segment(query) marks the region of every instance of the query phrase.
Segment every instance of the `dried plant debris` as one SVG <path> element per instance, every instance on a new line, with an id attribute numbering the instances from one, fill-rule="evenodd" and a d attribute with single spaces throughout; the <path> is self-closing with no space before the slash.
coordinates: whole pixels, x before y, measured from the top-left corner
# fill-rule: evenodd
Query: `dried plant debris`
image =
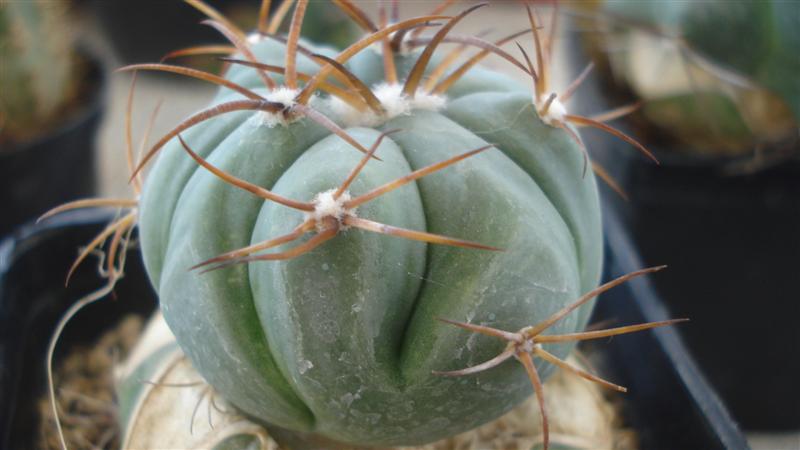
<path id="1" fill-rule="evenodd" d="M 180 448 L 185 449 L 220 448 L 275 450 L 320 443 L 313 436 L 305 440 L 287 440 L 281 431 L 272 432 L 245 418 L 206 384 L 177 347 L 161 316 L 157 315 L 150 322 L 140 344 L 118 371 L 122 376 L 119 388 L 122 414 L 125 425 L 123 448 Z M 637 449 L 636 434 L 623 425 L 618 395 L 594 384 L 584 382 L 572 374 L 561 371 L 548 380 L 545 401 L 550 417 L 550 448 L 582 450 Z M 492 449 L 523 450 L 542 448 L 547 439 L 536 398 L 532 397 L 501 417 L 473 430 L 426 445 L 395 448 L 405 450 L 488 450 Z M 590 363 L 581 353 L 568 357 L 568 365 L 587 372 Z M 225 447 L 220 444 L 236 440 L 241 444 Z"/>
<path id="2" fill-rule="evenodd" d="M 621 401 L 618 395 L 595 384 L 587 383 L 572 374 L 562 371 L 555 374 L 546 381 L 545 403 L 549 418 L 549 444 L 551 449 L 588 450 L 634 450 L 638 448 L 636 432 L 624 426 L 620 409 Z M 497 420 L 469 432 L 425 446 L 413 448 L 415 450 L 541 450 L 544 444 L 545 431 L 542 427 L 542 418 L 537 401 L 532 397 Z M 577 353 L 566 360 L 569 365 L 583 371 L 590 371 L 581 354 Z"/>
<path id="3" fill-rule="evenodd" d="M 65 437 L 70 448 L 117 450 L 120 445 L 113 370 L 139 337 L 142 321 L 137 317 L 129 317 L 115 330 L 102 337 L 94 349 L 79 348 L 70 353 L 56 372 L 61 387 L 59 398 Z M 634 450 L 638 448 L 635 432 L 623 426 L 619 406 L 621 401 L 611 393 L 565 372 L 559 372 L 548 380 L 545 401 L 549 412 L 551 448 L 583 450 Z M 196 443 L 208 444 L 212 434 L 221 442 L 238 435 L 243 442 L 247 438 L 258 443 L 258 450 L 282 450 L 265 429 L 243 419 L 225 405 L 224 400 L 217 398 L 208 385 L 202 383 L 185 358 L 178 356 L 173 361 L 174 365 L 157 380 L 139 380 L 162 393 L 158 403 L 168 406 L 162 413 L 172 414 L 183 399 L 184 407 L 191 418 L 183 421 L 186 432 L 177 434 Z M 496 420 L 474 430 L 427 445 L 416 447 L 397 447 L 403 450 L 524 450 L 541 448 L 543 433 L 537 400 L 531 397 L 513 410 Z M 39 449 L 60 449 L 48 400 L 43 398 L 39 404 L 43 419 Z M 588 370 L 578 354 L 567 359 L 569 365 Z M 166 444 L 162 433 L 160 441 L 149 432 L 138 439 L 157 439 L 148 443 Z M 149 416 L 159 419 L 164 417 L 151 411 Z"/>
<path id="4" fill-rule="evenodd" d="M 125 358 L 138 340 L 142 329 L 142 319 L 138 316 L 128 316 L 115 328 L 105 334 L 92 346 L 72 348 L 55 370 L 55 382 L 58 387 L 57 396 L 57 403 L 65 440 L 69 448 L 78 449 L 119 449 L 119 438 L 115 379 L 113 370 L 119 362 Z M 62 449 L 49 397 L 41 397 L 38 402 L 38 408 L 41 419 L 38 449 Z"/>

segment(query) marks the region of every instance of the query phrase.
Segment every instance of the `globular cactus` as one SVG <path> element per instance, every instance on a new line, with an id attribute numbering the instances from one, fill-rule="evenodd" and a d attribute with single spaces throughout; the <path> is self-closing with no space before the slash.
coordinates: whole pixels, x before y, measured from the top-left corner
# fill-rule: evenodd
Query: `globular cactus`
<path id="1" fill-rule="evenodd" d="M 0 59 L 2 63 L 0 70 L 0 142 L 19 142 L 32 137 L 59 122 L 58 113 L 75 97 L 76 63 L 65 2 L 23 1 L 4 2 L 0 11 Z"/>
<path id="2" fill-rule="evenodd" d="M 528 353 L 526 368 L 504 365 L 463 379 L 441 375 L 497 356 L 517 355 L 517 345 L 533 352 L 534 338 L 546 328 L 550 334 L 574 333 L 584 328 L 591 308 L 578 304 L 579 311 L 529 330 L 524 327 L 546 320 L 596 286 L 600 275 L 602 239 L 596 186 L 581 144 L 567 123 L 572 117 L 545 89 L 542 51 L 535 99 L 505 77 L 474 68 L 450 86 L 425 88 L 422 77 L 437 46 L 466 14 L 422 17 L 379 28 L 364 24 L 370 34 L 337 55 L 297 43 L 305 2 L 300 1 L 295 11 L 286 44 L 257 35 L 246 37 L 218 22 L 210 22 L 230 36 L 241 53 L 224 79 L 213 79 L 224 87 L 209 108 L 194 115 L 165 136 L 147 153 L 144 162 L 159 149 L 162 155 L 148 176 L 140 206 L 141 241 L 148 272 L 158 291 L 164 316 L 193 365 L 221 395 L 248 415 L 280 427 L 357 445 L 412 445 L 436 440 L 480 425 L 508 411 L 530 393 L 529 376 L 538 381 L 553 370 L 548 362 L 534 370 Z M 436 19 L 444 23 L 421 51 L 395 55 L 388 37 Z M 472 335 L 470 330 L 444 325 L 437 317 L 524 332 L 500 334 L 512 343 Z M 549 345 L 550 362 L 566 356 L 572 343 Z M 352 89 L 325 81 L 335 71 Z M 168 67 L 134 66 L 128 69 L 175 70 Z M 473 38 L 492 52 L 509 54 Z M 515 63 L 535 78 L 534 68 Z M 383 44 L 377 53 L 370 46 Z"/>
<path id="3" fill-rule="evenodd" d="M 589 33 L 596 57 L 608 65 L 615 80 L 623 83 L 644 101 L 641 114 L 662 133 L 688 146 L 692 152 L 734 155 L 752 153 L 754 146 L 772 146 L 796 139 L 800 113 L 800 83 L 797 74 L 800 69 L 800 21 L 794 3 L 779 1 L 759 1 L 647 2 L 614 0 L 603 2 L 593 20 L 600 34 Z"/>
<path id="4" fill-rule="evenodd" d="M 251 419 L 311 443 L 321 441 L 347 447 L 416 445 L 445 438 L 495 419 L 536 391 L 544 420 L 544 448 L 549 438 L 541 383 L 557 366 L 619 390 L 625 390 L 563 362 L 575 342 L 661 326 L 672 321 L 582 333 L 596 295 L 630 278 L 660 269 L 646 269 L 598 287 L 602 256 L 600 209 L 592 164 L 574 126 L 592 126 L 611 132 L 648 153 L 640 144 L 601 122 L 628 109 L 592 118 L 569 114 L 564 106 L 583 76 L 560 95 L 549 91 L 547 68 L 554 37 L 540 38 L 535 14 L 528 10 L 531 28 L 492 43 L 450 31 L 480 4 L 451 17 L 436 13 L 390 24 L 382 13 L 377 25 L 351 1 L 335 2 L 368 33 L 340 53 L 299 40 L 307 0 L 297 1 L 287 37 L 270 36 L 263 31 L 247 35 L 197 0 L 193 0 L 236 48 L 225 77 L 168 64 L 140 64 L 123 69 L 173 72 L 213 82 L 221 87 L 211 105 L 180 123 L 145 152 L 132 177 L 136 184 L 143 166 L 159 154 L 132 213 L 137 215 L 146 269 L 160 297 L 161 309 L 183 352 L 215 391 Z M 503 75 L 475 67 L 490 52 L 505 58 L 533 80 L 533 92 Z M 525 53 L 523 63 L 498 46 L 532 31 L 536 45 L 536 66 Z M 434 54 L 442 41 L 462 46 L 444 56 Z M 457 66 L 457 57 L 470 45 L 480 51 Z M 122 234 L 129 224 L 116 221 L 104 233 Z M 440 27 L 427 38 L 419 32 L 434 23 Z M 60 209 L 102 204 L 92 201 Z M 503 363 L 517 357 L 521 365 Z"/>

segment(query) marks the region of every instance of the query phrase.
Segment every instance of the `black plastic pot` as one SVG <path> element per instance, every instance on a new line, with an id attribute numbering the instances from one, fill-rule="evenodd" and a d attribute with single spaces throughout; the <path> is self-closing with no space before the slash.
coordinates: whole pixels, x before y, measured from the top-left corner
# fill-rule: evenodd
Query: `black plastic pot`
<path id="1" fill-rule="evenodd" d="M 41 395 L 46 392 L 45 359 L 47 344 L 58 320 L 75 300 L 100 287 L 102 283 L 97 275 L 96 260 L 89 259 L 77 270 L 68 287 L 64 287 L 65 272 L 77 255 L 76 251 L 91 240 L 111 218 L 107 213 L 94 211 L 77 211 L 50 219 L 45 223 L 21 228 L 19 232 L 0 243 L 0 400 L 0 449 L 35 449 L 39 428 L 37 404 Z M 64 354 L 73 345 L 89 345 L 129 313 L 148 314 L 156 307 L 155 297 L 137 254 L 130 258 L 127 265 L 128 273 L 117 285 L 118 300 L 111 297 L 85 308 L 74 322 L 66 327 L 58 348 L 58 354 Z"/>
<path id="2" fill-rule="evenodd" d="M 44 357 L 47 340 L 57 319 L 74 300 L 98 286 L 98 279 L 90 264 L 79 270 L 68 289 L 63 289 L 63 276 L 75 255 L 76 248 L 86 242 L 106 224 L 110 217 L 104 213 L 76 212 L 39 226 L 27 229 L 15 239 L 7 239 L 0 248 L 0 389 L 0 448 L 31 448 L 38 425 L 34 402 L 45 390 Z M 623 396 L 625 420 L 639 432 L 643 449 L 704 449 L 747 449 L 747 444 L 716 395 L 706 382 L 673 328 L 665 328 L 650 332 L 638 333 L 596 343 L 591 350 L 601 356 L 604 375 L 630 388 L 629 394 Z M 72 345 L 90 343 L 125 314 L 132 312 L 145 314 L 155 306 L 155 298 L 136 251 L 132 251 L 128 261 L 126 276 L 116 287 L 117 299 L 109 298 L 85 309 L 66 330 L 59 348 L 62 353 Z M 620 324 L 662 320 L 670 318 L 646 279 L 638 279 L 606 294 L 598 303 L 594 319 L 599 321 L 611 319 Z M 614 216 L 607 216 L 607 279 L 642 267 L 624 230 Z"/>
<path id="3" fill-rule="evenodd" d="M 122 63 L 128 64 L 158 61 L 169 52 L 191 46 L 214 44 L 230 44 L 217 31 L 199 23 L 208 18 L 187 3 L 176 0 L 86 0 Z M 314 2 L 304 19 L 302 36 L 315 42 L 344 47 L 361 37 L 361 30 L 343 13 L 329 2 Z M 245 30 L 255 29 L 261 0 L 205 0 L 207 4 L 215 8 Z M 218 61 L 204 57 L 197 57 L 193 63 L 211 71 L 217 71 L 221 65 Z M 283 28 L 288 28 L 291 11 L 284 21 Z M 280 2 L 275 1 L 270 5 L 273 11 L 279 7 Z"/>
<path id="4" fill-rule="evenodd" d="M 745 449 L 749 448 L 737 425 L 684 344 L 681 334 L 701 326 L 693 319 L 690 323 L 619 337 L 593 347 L 605 353 L 608 363 L 609 378 L 629 388 L 629 392 L 625 394 L 627 417 L 640 435 L 644 449 Z M 652 283 L 673 269 L 669 268 L 651 277 L 635 279 L 604 295 L 598 300 L 593 316 L 593 321 L 612 320 L 616 323 L 635 323 L 667 320 L 684 316 L 669 310 L 659 298 Z M 606 207 L 604 221 L 606 239 L 605 279 L 612 279 L 646 266 L 636 251 L 628 230 L 612 207 Z"/>
<path id="5" fill-rule="evenodd" d="M 191 46 L 228 43 L 221 35 L 211 27 L 199 24 L 208 17 L 187 3 L 175 0 L 92 0 L 88 3 L 104 33 L 110 41 L 117 55 L 123 64 L 128 64 L 159 61 L 168 52 Z M 257 13 L 260 2 L 252 0 L 212 0 L 204 2 L 226 14 L 233 8 L 249 7 Z"/>
<path id="6" fill-rule="evenodd" d="M 95 195 L 96 185 L 94 141 L 104 108 L 104 95 L 105 77 L 99 61 L 86 57 L 88 68 L 85 78 L 85 92 L 81 106 L 63 125 L 49 133 L 27 142 L 10 147 L 6 146 L 0 150 L 0 216 L 0 237 L 5 236 L 23 222 L 34 219 L 51 208 L 71 200 Z"/>
<path id="7" fill-rule="evenodd" d="M 661 165 L 655 165 L 626 143 L 598 130 L 583 129 L 581 133 L 593 158 L 610 172 L 628 194 L 630 201 L 624 201 L 605 187 L 601 188 L 622 218 L 645 264 L 650 265 L 667 264 L 670 268 L 652 279 L 654 285 L 672 315 L 692 318 L 692 326 L 680 327 L 680 333 L 709 380 L 744 429 L 766 431 L 800 430 L 800 332 L 800 290 L 796 287 L 800 254 L 800 149 L 794 148 L 795 159 L 754 172 L 733 174 L 731 169 L 743 166 L 743 159 L 697 156 L 683 149 L 675 149 L 662 142 L 642 142 L 660 159 Z M 630 102 L 631 98 L 596 77 L 582 85 L 575 112 L 590 115 Z M 643 137 L 628 120 L 618 120 L 612 125 L 635 137 Z M 572 48 L 575 67 L 586 62 L 580 48 Z"/>
<path id="8" fill-rule="evenodd" d="M 647 264 L 669 264 L 670 270 L 654 282 L 673 314 L 692 317 L 695 325 L 682 330 L 691 349 L 737 419 L 748 429 L 800 429 L 800 328 L 796 325 L 800 312 L 800 291 L 796 285 L 800 252 L 800 166 L 785 165 L 747 176 L 725 176 L 715 167 L 668 163 L 659 168 L 632 160 L 625 186 L 631 196 L 630 229 Z"/>
<path id="9" fill-rule="evenodd" d="M 584 136 L 594 157 L 612 172 L 629 196 L 627 203 L 616 196 L 613 202 L 619 210 L 646 265 L 668 264 L 671 268 L 654 279 L 654 285 L 673 315 L 691 317 L 694 326 L 680 328 L 684 339 L 706 374 L 743 428 L 751 430 L 800 430 L 800 328 L 796 325 L 800 312 L 800 290 L 796 287 L 800 246 L 800 162 L 791 161 L 750 174 L 729 175 L 730 160 L 691 157 L 660 149 L 657 144 L 644 142 L 662 163 L 657 166 L 620 141 L 595 132 L 588 132 Z M 633 135 L 637 135 L 623 124 L 615 124 Z"/>

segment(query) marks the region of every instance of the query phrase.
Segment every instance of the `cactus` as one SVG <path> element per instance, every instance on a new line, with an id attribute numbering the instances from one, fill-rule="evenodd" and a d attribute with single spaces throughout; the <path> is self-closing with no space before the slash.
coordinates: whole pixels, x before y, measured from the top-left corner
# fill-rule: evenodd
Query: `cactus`
<path id="1" fill-rule="evenodd" d="M 389 446 L 422 444 L 459 433 L 500 417 L 535 391 L 543 416 L 544 448 L 549 444 L 542 381 L 558 366 L 615 389 L 625 390 L 563 362 L 576 341 L 663 326 L 673 321 L 582 333 L 596 295 L 630 278 L 660 269 L 645 269 L 598 287 L 602 255 L 602 233 L 594 170 L 574 126 L 592 126 L 611 132 L 651 155 L 637 142 L 601 122 L 628 109 L 592 118 L 569 114 L 564 106 L 583 76 L 560 95 L 549 91 L 547 66 L 554 37 L 540 38 L 535 14 L 528 10 L 531 28 L 492 43 L 450 31 L 480 4 L 451 17 L 436 13 L 389 24 L 382 10 L 378 26 L 350 1 L 336 2 L 367 34 L 340 53 L 299 40 L 307 0 L 297 1 L 287 37 L 274 39 L 265 32 L 267 17 L 262 15 L 259 31 L 248 35 L 196 0 L 190 0 L 234 46 L 225 77 L 164 63 L 127 66 L 124 71 L 157 70 L 198 78 L 221 86 L 210 106 L 184 120 L 146 151 L 131 176 L 137 190 L 142 168 L 159 153 L 136 203 L 106 202 L 132 208 L 123 218 L 138 217 L 143 258 L 166 320 L 183 352 L 213 389 L 245 415 L 271 428 L 347 446 Z M 503 57 L 533 80 L 533 93 L 505 76 L 474 66 L 490 52 Z M 531 31 L 536 44 L 536 67 L 521 47 L 524 64 L 498 46 Z M 104 236 L 123 234 L 131 224 L 120 219 L 109 226 Z M 480 51 L 458 67 L 453 62 L 470 45 Z M 435 55 L 442 41 L 462 45 L 447 56 Z M 99 199 L 60 207 L 104 206 Z M 418 33 L 433 22 L 439 26 L 431 37 Z M 503 364 L 513 356 L 522 365 Z"/>
<path id="2" fill-rule="evenodd" d="M 800 51 L 800 24 L 794 5 L 780 1 L 741 1 L 734 4 L 722 1 L 687 2 L 667 2 L 606 1 L 601 7 L 604 13 L 596 15 L 593 20 L 600 28 L 600 49 L 594 53 L 603 63 L 607 61 L 614 78 L 622 82 L 644 101 L 642 115 L 662 133 L 688 145 L 691 151 L 733 155 L 748 153 L 757 145 L 775 146 L 795 139 L 800 118 L 800 83 L 796 75 L 800 67 L 797 56 Z"/>
<path id="3" fill-rule="evenodd" d="M 211 388 L 202 381 L 181 352 L 160 314 L 156 314 L 150 321 L 133 353 L 115 372 L 117 396 L 119 400 L 118 416 L 121 427 L 120 434 L 121 448 L 179 448 L 183 449 L 200 448 L 210 448 L 217 450 L 257 449 L 261 450 L 276 449 L 277 446 L 264 429 L 244 418 L 214 394 Z M 173 414 L 178 410 L 186 410 L 188 414 Z M 200 406 L 207 407 L 200 412 Z"/>
<path id="4" fill-rule="evenodd" d="M 117 390 L 121 448 L 178 448 L 188 450 L 202 448 L 218 450 L 278 450 L 284 448 L 300 448 L 307 443 L 283 430 L 268 429 L 242 416 L 207 384 L 201 378 L 180 351 L 161 314 L 153 316 L 130 357 L 114 372 Z M 631 443 L 631 432 L 619 427 L 616 408 L 607 400 L 601 386 L 584 382 L 568 373 L 559 372 L 549 379 L 546 397 L 553 434 L 550 449 L 620 448 L 619 443 Z M 438 450 L 458 448 L 501 448 L 527 450 L 542 448 L 542 429 L 536 400 L 530 398 L 502 417 L 476 429 L 429 444 L 405 450 Z M 569 364 L 581 367 L 580 358 L 570 357 Z M 575 411 L 581 411 L 579 421 L 575 417 Z M 623 448 L 635 448 L 626 444 Z"/>
<path id="5" fill-rule="evenodd" d="M 76 64 L 67 17 L 67 8 L 65 2 L 12 1 L 4 2 L 0 12 L 0 59 L 2 63 L 0 78 L 0 142 L 21 142 L 36 135 L 58 123 L 59 115 L 76 93 Z"/>

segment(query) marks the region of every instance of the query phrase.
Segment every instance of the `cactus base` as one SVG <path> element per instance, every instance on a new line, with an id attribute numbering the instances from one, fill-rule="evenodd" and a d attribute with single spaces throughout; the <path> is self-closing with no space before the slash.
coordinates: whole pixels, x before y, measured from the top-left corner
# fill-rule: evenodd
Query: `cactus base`
<path id="1" fill-rule="evenodd" d="M 204 382 L 177 346 L 161 315 L 156 314 L 129 360 L 117 370 L 122 379 L 119 385 L 119 416 L 122 421 L 122 448 L 210 448 L 215 450 L 354 449 L 352 445 L 340 444 L 312 434 L 304 434 L 273 427 L 266 427 L 249 420 L 216 394 L 211 386 Z M 637 448 L 634 432 L 621 428 L 619 415 L 607 393 L 597 386 L 568 373 L 559 372 L 548 380 L 546 398 L 550 419 L 550 441 L 553 448 L 576 449 L 607 448 Z M 505 415 L 478 428 L 455 436 L 418 447 L 402 447 L 406 450 L 441 450 L 459 448 L 537 449 L 543 442 L 542 424 L 538 404 L 532 396 Z M 569 363 L 580 366 L 574 356 Z"/>

